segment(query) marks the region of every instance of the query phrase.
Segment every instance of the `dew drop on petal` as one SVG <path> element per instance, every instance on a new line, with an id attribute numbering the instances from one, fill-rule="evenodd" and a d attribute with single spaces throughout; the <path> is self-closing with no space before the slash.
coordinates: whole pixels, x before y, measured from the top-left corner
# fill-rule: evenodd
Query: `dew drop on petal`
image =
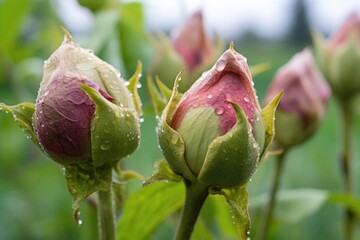
<path id="1" fill-rule="evenodd" d="M 249 102 L 250 101 L 248 97 L 246 96 L 244 96 L 243 99 L 245 102 Z"/>
<path id="2" fill-rule="evenodd" d="M 218 115 L 222 115 L 224 112 L 224 111 L 223 107 L 218 107 L 215 109 L 215 113 Z"/>
<path id="3" fill-rule="evenodd" d="M 216 70 L 220 71 L 224 70 L 226 63 L 224 60 L 219 60 L 216 64 Z"/>
<path id="4" fill-rule="evenodd" d="M 111 146 L 110 143 L 110 141 L 109 140 L 105 140 L 101 143 L 100 148 L 103 150 L 109 150 Z"/>
<path id="5" fill-rule="evenodd" d="M 207 96 L 208 99 L 211 99 L 213 96 L 213 94 L 209 93 Z"/>
<path id="6" fill-rule="evenodd" d="M 177 143 L 179 139 L 178 135 L 176 134 L 172 134 L 170 138 L 170 140 L 173 144 L 177 144 Z"/>

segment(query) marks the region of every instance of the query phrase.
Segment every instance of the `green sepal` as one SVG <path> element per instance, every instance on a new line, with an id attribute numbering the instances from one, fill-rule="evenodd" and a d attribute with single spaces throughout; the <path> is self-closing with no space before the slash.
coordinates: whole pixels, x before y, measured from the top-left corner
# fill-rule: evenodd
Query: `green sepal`
<path id="1" fill-rule="evenodd" d="M 156 83 L 162 95 L 166 102 L 167 103 L 170 99 L 172 94 L 172 90 L 165 85 L 160 79 L 157 75 L 155 78 L 156 79 Z M 182 96 L 182 94 L 178 92 L 176 96 L 177 100 L 180 100 Z"/>
<path id="2" fill-rule="evenodd" d="M 37 135 L 33 126 L 33 116 L 35 112 L 35 105 L 32 103 L 28 102 L 24 102 L 13 106 L 9 106 L 2 104 L 0 104 L 0 110 L 2 109 L 10 113 L 19 127 L 23 129 L 28 138 L 30 138 L 37 146 L 41 148 Z"/>
<path id="3" fill-rule="evenodd" d="M 136 110 L 139 116 L 142 116 L 143 114 L 142 109 L 142 105 L 141 100 L 138 93 L 139 80 L 142 75 L 141 73 L 142 71 L 142 65 L 141 61 L 137 61 L 137 65 L 136 70 L 132 77 L 129 79 L 129 83 L 127 87 L 132 94 L 133 99 L 135 107 Z"/>
<path id="4" fill-rule="evenodd" d="M 169 181 L 174 182 L 178 182 L 182 180 L 181 176 L 177 174 L 169 167 L 168 163 L 164 160 L 160 160 L 156 162 L 154 168 L 155 168 L 155 172 L 150 178 L 145 181 L 144 180 L 143 186 L 146 186 L 153 183 L 166 181 L 167 182 Z"/>
<path id="5" fill-rule="evenodd" d="M 250 71 L 253 77 L 266 71 L 270 69 L 270 64 L 266 62 L 262 63 L 256 65 L 250 66 Z"/>
<path id="6" fill-rule="evenodd" d="M 162 116 L 159 120 L 158 133 L 157 133 L 160 145 L 166 160 L 171 168 L 177 173 L 184 176 L 187 179 L 191 181 L 195 181 L 195 177 L 188 167 L 185 160 L 184 156 L 185 152 L 185 145 L 183 140 L 180 134 L 169 126 L 168 122 L 176 107 L 178 102 L 178 98 L 177 96 L 178 92 L 177 88 L 178 84 L 182 71 L 176 77 L 171 97 L 163 112 Z"/>
<path id="7" fill-rule="evenodd" d="M 66 182 L 67 188 L 72 198 L 73 215 L 77 223 L 79 221 L 78 216 L 78 212 L 82 202 L 91 194 L 99 190 L 103 191 L 107 191 L 111 188 L 112 171 L 112 167 L 110 164 L 100 167 L 96 168 L 90 162 L 84 163 L 72 164 L 64 166 L 64 174 Z"/>
<path id="8" fill-rule="evenodd" d="M 264 122 L 265 128 L 265 142 L 263 150 L 260 157 L 260 161 L 264 158 L 265 154 L 273 139 L 275 134 L 275 123 L 274 125 L 276 109 L 280 101 L 283 94 L 282 90 L 278 95 L 274 97 L 270 103 L 264 108 L 262 109 L 261 114 L 262 117 Z"/>
<path id="9" fill-rule="evenodd" d="M 327 56 L 327 52 L 326 48 L 327 44 L 325 39 L 319 33 L 315 31 L 314 30 L 311 34 L 313 42 L 313 48 L 316 61 L 319 68 L 322 72 L 323 73 L 325 78 L 328 80 L 328 73 L 327 68 L 328 64 L 327 62 L 328 60 L 326 54 Z"/>
<path id="10" fill-rule="evenodd" d="M 158 75 L 163 82 L 169 87 L 171 88 L 173 81 L 174 77 L 174 73 L 178 72 L 182 67 L 186 65 L 185 61 L 182 58 L 176 51 L 173 47 L 170 39 L 165 33 L 159 32 L 156 36 L 151 38 L 152 44 L 156 50 L 156 55 L 152 62 L 151 70 L 151 74 Z"/>
<path id="11" fill-rule="evenodd" d="M 155 85 L 152 78 L 150 74 L 148 74 L 147 77 L 147 82 L 148 92 L 149 92 L 153 107 L 154 107 L 155 113 L 158 118 L 162 113 L 162 112 L 165 107 L 167 102 L 162 95 L 158 89 Z"/>
<path id="12" fill-rule="evenodd" d="M 131 109 L 117 106 L 106 99 L 97 91 L 95 89 L 84 84 L 79 85 L 85 92 L 96 104 L 96 110 L 93 118 L 91 122 L 91 135 L 92 157 L 94 166 L 97 167 L 107 164 L 114 163 L 127 156 L 137 149 L 139 144 L 140 132 L 139 120 L 135 111 Z"/>
<path id="13" fill-rule="evenodd" d="M 355 96 L 360 93 L 360 70 L 359 66 L 360 60 L 360 50 L 358 33 L 352 32 L 345 42 L 335 48 L 333 56 L 328 56 L 332 60 L 328 69 L 328 77 L 335 93 L 340 98 L 343 100 L 346 100 Z"/>
<path id="14" fill-rule="evenodd" d="M 251 127 L 244 112 L 235 103 L 233 105 L 237 115 L 237 121 L 233 127 L 225 135 L 215 138 L 210 145 L 206 155 L 204 163 L 198 175 L 198 181 L 205 185 L 225 188 L 238 186 L 246 183 L 255 171 L 258 163 L 258 157 L 260 154 L 260 150 L 258 145 L 251 132 Z"/>
<path id="15" fill-rule="evenodd" d="M 213 194 L 223 195 L 225 198 L 228 204 L 238 231 L 242 239 L 250 239 L 250 229 L 251 225 L 250 218 L 248 210 L 248 200 L 249 198 L 246 184 L 234 188 L 226 189 L 210 188 L 209 193 L 215 195 Z"/>

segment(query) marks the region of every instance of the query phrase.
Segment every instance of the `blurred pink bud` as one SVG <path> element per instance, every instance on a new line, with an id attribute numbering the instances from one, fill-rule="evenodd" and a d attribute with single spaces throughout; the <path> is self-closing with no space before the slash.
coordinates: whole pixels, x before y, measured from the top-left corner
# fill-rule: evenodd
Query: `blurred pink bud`
<path id="1" fill-rule="evenodd" d="M 203 62 L 208 59 L 212 59 L 215 55 L 216 51 L 215 47 L 207 35 L 204 27 L 203 20 L 202 11 L 197 11 L 178 29 L 174 33 L 171 37 L 172 37 L 172 44 L 175 49 L 185 62 L 188 68 L 192 70 Z"/>
<path id="2" fill-rule="evenodd" d="M 339 29 L 329 40 L 330 47 L 335 47 L 347 41 L 347 39 L 352 35 L 350 34 L 355 34 L 357 37 L 358 44 L 360 45 L 360 12 L 355 12 L 350 15 L 347 18 Z"/>
<path id="3" fill-rule="evenodd" d="M 283 96 L 279 104 L 276 116 L 276 131 L 275 138 L 284 146 L 289 146 L 301 143 L 307 139 L 316 131 L 320 121 L 324 118 L 326 112 L 328 100 L 331 94 L 330 88 L 315 65 L 312 53 L 309 49 L 306 49 L 297 54 L 285 65 L 279 69 L 266 95 L 265 102 L 269 102 L 280 90 L 284 90 Z"/>

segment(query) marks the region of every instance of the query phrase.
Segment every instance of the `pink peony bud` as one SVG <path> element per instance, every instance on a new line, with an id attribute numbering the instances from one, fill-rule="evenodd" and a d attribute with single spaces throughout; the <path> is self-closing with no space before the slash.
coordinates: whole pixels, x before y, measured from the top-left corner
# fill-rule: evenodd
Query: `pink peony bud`
<path id="1" fill-rule="evenodd" d="M 355 36 L 357 36 L 358 43 L 360 47 L 360 12 L 353 12 L 352 14 L 348 16 L 348 17 L 338 31 L 334 33 L 334 35 L 329 39 L 330 49 L 339 45 L 347 41 L 351 34 L 355 34 Z"/>
<path id="2" fill-rule="evenodd" d="M 178 29 L 174 33 L 171 37 L 172 37 L 172 44 L 175 49 L 180 55 L 184 60 L 188 68 L 192 70 L 196 67 L 202 63 L 207 59 L 212 59 L 215 54 L 215 48 L 212 44 L 206 33 L 203 22 L 203 17 L 201 11 L 197 11 Z"/>
<path id="3" fill-rule="evenodd" d="M 360 62 L 360 12 L 354 12 L 347 18 L 343 24 L 328 40 L 324 40 L 319 34 L 314 33 L 314 50 L 316 57 L 317 63 L 325 78 L 330 85 L 335 96 L 342 101 L 347 101 L 347 100 L 357 96 L 360 92 L 360 70 L 359 66 Z"/>
<path id="4" fill-rule="evenodd" d="M 275 139 L 284 146 L 289 146 L 301 143 L 310 137 L 317 129 L 320 122 L 325 116 L 328 101 L 331 94 L 330 88 L 315 65 L 311 51 L 306 49 L 297 54 L 285 65 L 279 69 L 266 95 L 265 102 L 269 102 L 281 89 L 284 89 L 284 93 L 278 107 L 276 122 L 276 132 Z"/>
<path id="5" fill-rule="evenodd" d="M 273 117 L 280 95 L 275 98 L 270 105 L 261 111 L 256 95 L 246 58 L 234 50 L 233 45 L 224 53 L 210 70 L 204 73 L 186 93 L 180 99 L 177 93 L 177 78 L 172 96 L 160 119 L 158 135 L 160 145 L 167 161 L 174 171 L 190 181 L 197 181 L 207 186 L 230 187 L 238 186 L 247 182 L 262 158 L 273 137 Z"/>

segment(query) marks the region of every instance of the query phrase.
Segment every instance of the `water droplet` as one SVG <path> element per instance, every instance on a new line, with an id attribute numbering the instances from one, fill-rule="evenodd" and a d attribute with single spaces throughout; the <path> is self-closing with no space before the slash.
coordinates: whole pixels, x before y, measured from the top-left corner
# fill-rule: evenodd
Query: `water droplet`
<path id="1" fill-rule="evenodd" d="M 100 148 L 103 150 L 109 150 L 111 146 L 110 141 L 109 140 L 105 140 L 101 143 Z"/>
<path id="2" fill-rule="evenodd" d="M 141 78 L 142 76 L 142 74 L 140 72 L 138 75 L 138 78 Z"/>
<path id="3" fill-rule="evenodd" d="M 245 57 L 243 57 L 244 62 L 247 62 L 247 58 Z"/>
<path id="4" fill-rule="evenodd" d="M 78 220 L 77 224 L 80 225 L 84 224 L 83 223 L 82 219 L 78 219 Z"/>
<path id="5" fill-rule="evenodd" d="M 131 124 L 131 119 L 130 118 L 126 118 L 125 121 L 126 125 L 130 126 Z M 128 117 L 128 116 L 127 115 L 127 117 Z"/>
<path id="6" fill-rule="evenodd" d="M 137 83 L 137 88 L 141 88 L 142 86 L 142 84 L 141 83 Z"/>
<path id="7" fill-rule="evenodd" d="M 178 135 L 176 134 L 172 134 L 170 138 L 170 140 L 173 144 L 177 144 L 177 143 L 179 139 Z"/>
<path id="8" fill-rule="evenodd" d="M 40 126 L 43 128 L 45 125 L 43 122 L 40 122 Z"/>
<path id="9" fill-rule="evenodd" d="M 43 98 L 40 98 L 38 101 L 38 103 L 42 103 L 43 102 Z"/>
<path id="10" fill-rule="evenodd" d="M 225 112 L 224 111 L 223 107 L 219 106 L 221 107 L 217 107 L 215 110 L 215 112 L 217 115 L 221 115 Z"/>
<path id="11" fill-rule="evenodd" d="M 219 60 L 216 64 L 216 70 L 220 71 L 224 70 L 225 66 L 226 66 L 226 62 L 223 60 Z"/>
<path id="12" fill-rule="evenodd" d="M 256 118 L 257 123 L 260 119 L 259 117 L 256 117 Z"/>
<path id="13" fill-rule="evenodd" d="M 245 102 L 249 102 L 251 100 L 246 96 L 244 96 L 243 99 Z"/>
<path id="14" fill-rule="evenodd" d="M 213 96 L 213 94 L 209 93 L 207 96 L 208 99 L 211 99 Z"/>
<path id="15" fill-rule="evenodd" d="M 129 84 L 129 81 L 125 81 L 125 86 L 129 86 L 130 82 Z"/>
<path id="16" fill-rule="evenodd" d="M 140 123 L 143 123 L 144 122 L 144 118 L 142 117 L 140 117 L 139 120 Z"/>

